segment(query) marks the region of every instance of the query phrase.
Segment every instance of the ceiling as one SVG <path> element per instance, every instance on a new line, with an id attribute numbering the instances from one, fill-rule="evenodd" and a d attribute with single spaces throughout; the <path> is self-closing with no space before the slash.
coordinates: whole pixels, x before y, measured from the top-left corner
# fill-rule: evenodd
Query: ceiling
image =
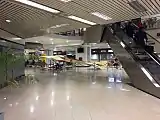
<path id="1" fill-rule="evenodd" d="M 35 37 L 24 39 L 25 42 L 30 42 L 39 43 L 43 44 L 44 47 L 48 49 L 51 48 L 57 47 L 70 46 L 75 46 L 80 45 L 84 42 L 80 39 L 82 38 L 76 37 L 56 37 L 59 35 L 53 35 L 51 36 L 43 36 Z"/>
<path id="2" fill-rule="evenodd" d="M 79 28 L 84 28 L 89 27 L 91 26 L 74 20 L 69 19 L 67 16 L 72 15 L 100 24 L 104 24 L 112 22 L 131 19 L 143 16 L 151 15 L 160 13 L 160 1 L 158 0 L 137 0 L 148 10 L 145 12 L 138 13 L 140 12 L 138 12 L 130 6 L 129 6 L 128 2 L 134 0 L 70 0 L 72 1 L 66 3 L 61 1 L 62 0 L 32 0 L 32 1 L 55 9 L 60 11 L 60 13 L 56 14 L 50 13 L 40 9 L 25 5 L 14 0 L 0 0 L 0 29 L 3 30 L 7 31 L 19 37 L 26 38 L 45 35 L 51 32 L 51 33 L 55 33 L 67 31 Z M 100 18 L 91 14 L 93 12 L 98 12 L 112 18 L 112 20 L 107 21 Z M 58 28 L 48 29 L 49 28 L 53 26 L 60 25 L 62 24 L 68 24 L 67 26 L 63 26 Z M 6 22 L 6 20 L 10 20 L 12 22 Z"/>

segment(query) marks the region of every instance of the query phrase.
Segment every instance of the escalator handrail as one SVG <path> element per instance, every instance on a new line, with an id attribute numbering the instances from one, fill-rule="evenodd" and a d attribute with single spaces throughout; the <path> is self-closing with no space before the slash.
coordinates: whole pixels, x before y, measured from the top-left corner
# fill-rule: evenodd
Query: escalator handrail
<path id="1" fill-rule="evenodd" d="M 155 62 L 157 62 L 160 66 L 160 60 L 158 56 L 156 56 L 158 55 L 154 53 L 150 54 L 147 52 L 148 55 L 152 57 L 152 60 L 153 58 Z M 145 33 L 155 41 L 160 44 L 160 41 L 159 41 L 155 38 L 146 32 Z M 132 23 L 138 30 L 139 28 L 136 24 Z"/>
<path id="2" fill-rule="evenodd" d="M 155 61 L 159 66 L 160 64 L 160 60 L 154 57 L 157 57 L 153 54 L 148 53 L 144 48 L 144 52 L 145 52 L 150 56 L 153 61 Z M 130 46 L 129 47 L 123 39 L 121 40 L 125 45 L 126 47 L 131 49 Z M 110 28 L 109 26 L 110 30 L 112 30 L 111 26 Z M 132 54 L 134 54 L 133 52 Z M 134 56 L 136 56 L 135 54 Z M 137 25 L 137 27 L 138 27 L 138 26 Z"/>
<path id="3" fill-rule="evenodd" d="M 147 35 L 156 41 L 156 42 L 160 44 L 160 41 L 159 41 L 155 38 L 146 32 Z"/>
<path id="4" fill-rule="evenodd" d="M 142 64 L 138 62 L 138 56 L 135 55 L 135 53 L 133 53 L 130 47 L 130 46 L 127 45 L 125 41 L 120 39 L 120 38 L 116 36 L 117 38 L 118 39 L 123 42 L 123 44 L 127 47 L 123 48 L 126 49 L 127 52 L 130 53 L 130 54 L 135 61 L 141 69 L 144 68 L 145 68 Z M 156 86 L 156 85 L 159 86 L 160 86 L 160 85 L 154 77 L 152 73 L 151 75 L 151 72 L 146 69 L 145 69 L 150 75 L 154 80 L 150 81 Z M 148 52 L 144 50 L 152 59 L 154 61 L 157 63 L 151 56 Z M 112 29 L 111 26 L 110 29 Z M 130 49 L 127 49 L 128 48 Z M 158 63 L 158 65 L 159 65 L 159 64 Z"/>
<path id="5" fill-rule="evenodd" d="M 155 38 L 146 32 L 145 32 L 148 36 L 152 38 L 152 39 L 160 44 L 160 41 L 159 41 Z M 136 24 L 132 23 L 135 27 L 139 29 L 139 28 Z"/>
<path id="6" fill-rule="evenodd" d="M 116 38 L 121 40 L 119 41 L 122 41 L 125 46 L 127 46 L 124 48 L 134 56 L 134 59 L 137 59 L 138 58 L 131 50 L 130 46 L 127 44 L 126 43 L 123 39 L 121 39 L 118 37 Z M 113 29 L 111 27 L 108 28 Z M 148 52 L 144 50 L 146 53 Z M 129 48 L 129 49 L 128 50 L 128 48 Z"/>

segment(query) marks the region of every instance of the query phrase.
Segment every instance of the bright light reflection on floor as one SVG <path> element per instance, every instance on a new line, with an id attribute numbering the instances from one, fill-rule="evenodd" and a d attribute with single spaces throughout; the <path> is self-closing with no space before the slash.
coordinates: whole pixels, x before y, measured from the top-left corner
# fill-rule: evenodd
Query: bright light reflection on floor
<path id="1" fill-rule="evenodd" d="M 52 95 L 53 97 L 55 93 L 52 91 Z"/>
<path id="2" fill-rule="evenodd" d="M 70 100 L 70 96 L 67 96 L 67 100 Z"/>
<path id="3" fill-rule="evenodd" d="M 92 83 L 92 84 L 96 84 L 96 81 L 95 81 L 93 82 Z"/>
<path id="4" fill-rule="evenodd" d="M 11 107 L 14 105 L 10 104 L 8 105 Z"/>
<path id="5" fill-rule="evenodd" d="M 36 96 L 36 100 L 38 101 L 39 100 L 39 96 Z"/>
<path id="6" fill-rule="evenodd" d="M 121 83 L 123 81 L 120 80 L 116 80 L 117 83 Z"/>
<path id="7" fill-rule="evenodd" d="M 119 89 L 122 91 L 126 91 L 128 92 L 131 91 L 123 88 Z"/>
<path id="8" fill-rule="evenodd" d="M 31 105 L 30 108 L 30 112 L 33 113 L 35 109 L 33 105 Z"/>
<path id="9" fill-rule="evenodd" d="M 114 78 L 110 78 L 109 76 L 109 82 L 114 82 Z"/>
<path id="10" fill-rule="evenodd" d="M 57 76 L 57 73 L 52 74 L 55 76 Z"/>
<path id="11" fill-rule="evenodd" d="M 17 105 L 20 103 L 16 102 L 16 106 Z"/>
<path id="12" fill-rule="evenodd" d="M 51 101 L 51 106 L 55 105 L 54 104 L 54 101 L 52 99 Z"/>
<path id="13" fill-rule="evenodd" d="M 108 87 L 106 88 L 111 89 L 113 87 Z"/>

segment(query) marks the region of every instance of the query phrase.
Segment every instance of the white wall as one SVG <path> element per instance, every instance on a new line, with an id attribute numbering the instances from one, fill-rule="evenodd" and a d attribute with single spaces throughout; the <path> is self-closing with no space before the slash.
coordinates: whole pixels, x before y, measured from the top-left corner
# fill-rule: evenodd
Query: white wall
<path id="1" fill-rule="evenodd" d="M 160 37 L 157 36 L 157 33 L 160 33 L 160 29 L 156 29 L 152 30 L 147 30 L 146 32 L 155 38 L 160 42 Z M 148 39 L 151 41 L 155 42 L 155 43 L 154 47 L 156 52 L 159 53 L 160 53 L 160 43 L 159 43 L 152 39 Z"/>
<path id="2" fill-rule="evenodd" d="M 82 57 L 82 60 L 85 61 L 90 61 L 91 54 L 91 50 L 90 47 L 86 46 L 83 46 L 84 50 L 84 53 L 78 53 L 76 48 L 75 50 L 76 56 L 76 59 L 80 59 L 78 58 Z"/>

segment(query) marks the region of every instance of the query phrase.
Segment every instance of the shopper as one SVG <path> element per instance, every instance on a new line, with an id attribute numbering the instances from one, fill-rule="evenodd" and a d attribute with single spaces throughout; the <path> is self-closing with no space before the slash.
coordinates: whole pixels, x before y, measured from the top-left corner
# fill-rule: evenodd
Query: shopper
<path id="1" fill-rule="evenodd" d="M 135 34 L 136 44 L 141 46 L 144 47 L 145 47 L 147 40 L 148 40 L 146 32 L 145 32 L 143 27 L 139 28 L 139 31 Z"/>
<path id="2" fill-rule="evenodd" d="M 132 24 L 132 22 L 129 22 L 127 26 L 126 27 L 126 33 L 129 37 L 133 38 L 134 32 L 134 28 Z"/>
<path id="3" fill-rule="evenodd" d="M 147 29 L 147 24 L 144 20 L 143 25 L 144 29 Z"/>
<path id="4" fill-rule="evenodd" d="M 113 65 L 117 70 L 119 66 L 119 62 L 117 58 L 115 58 Z"/>
<path id="5" fill-rule="evenodd" d="M 45 60 L 43 60 L 42 63 L 42 69 L 44 69 L 46 64 Z"/>
<path id="6" fill-rule="evenodd" d="M 142 28 L 143 26 L 142 22 L 140 20 L 138 23 L 138 28 Z"/>
<path id="7" fill-rule="evenodd" d="M 32 64 L 34 67 L 35 63 L 35 60 L 32 60 Z"/>
<path id="8" fill-rule="evenodd" d="M 60 65 L 58 61 L 56 61 L 56 65 L 55 66 L 57 71 L 60 67 Z"/>
<path id="9" fill-rule="evenodd" d="M 29 65 L 29 61 L 27 60 L 25 63 L 25 67 L 27 67 Z"/>

